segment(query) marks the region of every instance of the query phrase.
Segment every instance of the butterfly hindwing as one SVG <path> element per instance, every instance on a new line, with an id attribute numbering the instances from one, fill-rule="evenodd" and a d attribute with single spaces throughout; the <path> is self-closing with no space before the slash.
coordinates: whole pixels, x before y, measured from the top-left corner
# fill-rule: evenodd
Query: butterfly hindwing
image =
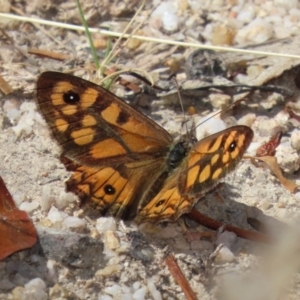
<path id="1" fill-rule="evenodd" d="M 124 219 L 133 219 L 136 215 L 142 202 L 148 195 L 145 191 L 154 186 L 158 179 L 156 176 L 160 176 L 161 172 L 156 172 L 161 169 L 162 161 L 158 160 L 152 161 L 146 165 L 138 164 L 134 163 L 129 165 L 123 165 L 112 167 L 107 166 L 99 167 L 94 167 L 80 166 L 63 156 L 62 161 L 68 170 L 73 172 L 72 176 L 66 183 L 67 191 L 76 193 L 81 200 L 82 205 L 89 204 L 102 215 L 112 215 Z M 152 174 L 151 178 L 148 174 Z"/>
<path id="2" fill-rule="evenodd" d="M 152 222 L 154 223 L 166 221 L 176 221 L 179 216 L 190 211 L 196 202 L 217 184 L 217 182 L 235 167 L 241 159 L 252 139 L 253 135 L 253 131 L 247 126 L 234 126 L 207 137 L 201 140 L 194 145 L 187 156 L 175 172 L 166 180 L 164 185 L 161 190 L 139 213 L 136 219 L 137 223 L 144 222 Z"/>
<path id="3" fill-rule="evenodd" d="M 180 186 L 181 193 L 195 196 L 213 187 L 219 180 L 221 178 L 234 169 L 241 159 L 249 145 L 253 136 L 253 132 L 248 126 L 234 126 L 212 135 L 205 138 L 196 143 L 188 155 L 186 170 L 182 173 L 180 182 L 184 182 L 184 186 Z"/>

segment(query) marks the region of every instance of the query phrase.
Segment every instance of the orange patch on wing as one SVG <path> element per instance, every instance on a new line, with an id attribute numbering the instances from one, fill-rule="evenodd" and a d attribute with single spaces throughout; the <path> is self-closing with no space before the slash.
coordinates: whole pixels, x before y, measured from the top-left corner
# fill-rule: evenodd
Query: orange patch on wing
<path id="1" fill-rule="evenodd" d="M 194 152 L 190 154 L 188 160 L 188 167 L 191 167 L 198 164 L 198 163 L 201 159 L 203 155 L 196 152 L 197 151 L 192 151 Z"/>
<path id="2" fill-rule="evenodd" d="M 72 115 L 78 112 L 78 108 L 74 105 L 65 105 L 65 106 L 61 108 L 61 111 L 64 115 L 68 115 L 66 116 Z"/>
<path id="3" fill-rule="evenodd" d="M 208 166 L 207 164 L 201 172 L 199 176 L 199 183 L 202 183 L 206 181 L 210 178 L 211 174 L 211 167 L 208 163 Z"/>
<path id="4" fill-rule="evenodd" d="M 60 132 L 64 132 L 68 129 L 69 125 L 68 122 L 63 119 L 56 119 L 55 122 L 56 129 Z"/>
<path id="5" fill-rule="evenodd" d="M 157 135 L 157 131 L 155 128 L 149 127 L 149 125 L 141 120 L 141 121 L 133 117 L 129 116 L 127 122 L 123 123 L 120 125 L 117 121 L 119 117 L 119 116 L 122 112 L 121 108 L 115 103 L 111 103 L 108 107 L 101 112 L 101 115 L 107 123 L 115 125 L 129 132 L 131 132 L 139 135 L 144 137 L 146 140 L 149 136 L 150 137 L 156 140 L 159 140 L 159 137 Z M 145 143 L 149 144 L 150 142 L 148 139 Z"/>
<path id="6" fill-rule="evenodd" d="M 209 153 L 216 152 L 220 147 L 223 137 L 223 135 L 221 135 L 217 137 L 212 147 L 209 149 Z"/>
<path id="7" fill-rule="evenodd" d="M 118 125 L 116 121 L 121 111 L 120 107 L 115 103 L 111 103 L 108 107 L 101 112 L 101 115 L 104 119 L 107 122 L 114 125 Z"/>
<path id="8" fill-rule="evenodd" d="M 153 152 L 153 150 L 161 146 L 159 145 L 158 145 L 156 141 L 149 140 L 143 137 L 144 136 L 129 134 L 122 134 L 121 137 L 126 145 L 134 152 Z"/>
<path id="9" fill-rule="evenodd" d="M 83 109 L 85 109 L 93 105 L 95 102 L 99 94 L 98 91 L 92 88 L 87 88 L 83 94 L 81 96 L 81 102 L 80 102 L 82 110 Z"/>
<path id="10" fill-rule="evenodd" d="M 78 187 L 81 191 L 83 193 L 88 196 L 91 196 L 91 193 L 89 184 L 79 184 Z"/>
<path id="11" fill-rule="evenodd" d="M 171 198 L 176 200 L 174 197 L 174 192 L 176 192 L 177 188 L 173 188 L 173 189 L 162 190 L 154 199 L 150 201 L 148 205 L 147 204 L 143 210 L 143 211 L 148 212 L 152 211 L 156 214 L 161 213 L 159 212 L 163 211 L 166 206 L 167 201 Z M 164 201 L 161 205 L 158 205 L 160 201 Z"/>
<path id="12" fill-rule="evenodd" d="M 82 121 L 83 128 L 84 127 L 88 127 L 96 125 L 97 123 L 96 119 L 93 116 L 89 115 L 85 115 Z"/>
<path id="13" fill-rule="evenodd" d="M 71 136 L 75 144 L 76 143 L 78 145 L 86 145 L 92 142 L 94 138 L 95 130 L 94 130 L 91 128 L 85 128 L 71 132 Z"/>
<path id="14" fill-rule="evenodd" d="M 187 211 L 190 209 L 191 205 L 188 200 L 185 200 L 179 192 L 177 187 L 168 189 L 164 189 L 141 210 L 135 219 L 137 223 L 146 222 L 150 222 L 154 223 L 165 220 L 170 220 L 175 221 L 182 213 Z M 161 201 L 165 201 L 160 205 L 158 205 Z"/>
<path id="15" fill-rule="evenodd" d="M 112 138 L 110 138 L 99 142 L 92 146 L 89 152 L 92 156 L 94 158 L 100 159 L 101 158 L 123 155 L 127 153 L 127 152 L 122 145 Z"/>
<path id="16" fill-rule="evenodd" d="M 81 167 L 80 169 L 84 174 L 85 179 L 81 182 L 79 182 L 79 187 L 85 194 L 89 196 L 92 201 L 97 205 L 100 210 L 106 210 L 109 206 L 109 213 L 114 215 L 121 216 L 123 212 L 129 204 L 135 190 L 135 182 L 130 183 L 127 178 L 122 177 L 120 173 L 116 170 L 110 167 L 105 167 L 98 170 L 94 168 L 86 167 Z M 108 185 L 115 189 L 115 192 L 111 194 L 105 193 L 105 187 Z M 78 180 L 81 177 L 77 176 Z"/>
<path id="17" fill-rule="evenodd" d="M 198 178 L 199 171 L 201 166 L 197 165 L 191 169 L 188 170 L 187 177 L 186 187 L 188 188 L 194 185 Z"/>
<path id="18" fill-rule="evenodd" d="M 218 159 L 219 161 L 220 155 L 221 154 L 216 154 L 211 158 L 211 162 L 210 162 L 212 166 L 216 163 L 217 163 Z"/>
<path id="19" fill-rule="evenodd" d="M 74 89 L 74 87 L 71 83 L 63 81 L 62 82 L 58 82 L 53 88 L 51 98 L 53 105 L 61 105 L 65 104 L 64 100 L 62 96 L 64 93 L 69 92 L 69 91 Z"/>
<path id="20" fill-rule="evenodd" d="M 56 106 L 61 105 L 65 105 L 65 103 L 63 99 L 62 94 L 59 93 L 59 94 L 56 93 L 55 95 L 55 93 L 51 95 L 51 100 L 53 105 Z"/>
<path id="21" fill-rule="evenodd" d="M 220 178 L 221 175 L 223 171 L 222 168 L 218 168 L 212 175 L 212 179 L 215 180 L 219 178 Z"/>

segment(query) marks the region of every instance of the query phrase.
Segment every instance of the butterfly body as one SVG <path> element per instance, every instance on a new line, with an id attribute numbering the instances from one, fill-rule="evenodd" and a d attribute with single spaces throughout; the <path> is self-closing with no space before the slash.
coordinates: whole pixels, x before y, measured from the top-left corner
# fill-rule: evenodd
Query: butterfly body
<path id="1" fill-rule="evenodd" d="M 135 219 L 138 223 L 145 222 L 153 222 L 174 221 L 182 214 L 190 211 L 196 201 L 217 183 L 220 178 L 233 169 L 240 160 L 252 139 L 253 133 L 249 127 L 243 126 L 235 126 L 201 140 L 192 146 L 184 142 L 174 143 L 172 136 L 160 126 L 150 119 L 131 107 L 113 94 L 99 86 L 90 82 L 70 75 L 54 72 L 44 72 L 39 78 L 37 84 L 37 97 L 39 108 L 50 128 L 54 137 L 62 147 L 62 160 L 68 170 L 73 171 L 73 176 L 66 182 L 67 190 L 76 193 L 83 203 L 91 204 L 103 215 L 113 215 L 123 219 Z"/>

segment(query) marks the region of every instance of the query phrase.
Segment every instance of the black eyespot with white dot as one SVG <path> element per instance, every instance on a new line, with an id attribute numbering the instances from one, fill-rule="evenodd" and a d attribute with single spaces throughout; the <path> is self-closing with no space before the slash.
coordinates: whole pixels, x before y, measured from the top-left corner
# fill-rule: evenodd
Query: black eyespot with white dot
<path id="1" fill-rule="evenodd" d="M 238 142 L 234 141 L 229 145 L 228 151 L 231 152 L 235 151 L 236 147 L 237 147 L 237 143 Z"/>
<path id="2" fill-rule="evenodd" d="M 66 104 L 75 105 L 80 101 L 80 95 L 78 93 L 71 90 L 69 91 L 65 93 L 64 92 L 63 99 Z"/>
<path id="3" fill-rule="evenodd" d="M 112 185 L 108 184 L 104 186 L 104 191 L 107 195 L 111 195 L 115 194 L 116 190 Z"/>
<path id="4" fill-rule="evenodd" d="M 164 204 L 165 200 L 161 200 L 157 203 L 156 203 L 155 207 L 158 207 Z"/>

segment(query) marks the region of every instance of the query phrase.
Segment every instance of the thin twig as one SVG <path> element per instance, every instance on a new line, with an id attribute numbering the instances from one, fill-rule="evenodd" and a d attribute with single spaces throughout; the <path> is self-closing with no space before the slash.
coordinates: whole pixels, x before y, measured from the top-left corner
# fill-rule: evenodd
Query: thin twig
<path id="1" fill-rule="evenodd" d="M 169 254 L 165 260 L 170 272 L 174 278 L 177 283 L 181 288 L 186 297 L 187 300 L 197 300 L 197 298 L 194 292 L 190 286 L 184 275 L 181 270 L 176 261 L 173 254 Z"/>
<path id="2" fill-rule="evenodd" d="M 228 231 L 234 232 L 237 236 L 245 239 L 250 240 L 267 243 L 270 242 L 270 238 L 267 236 L 261 233 L 243 229 L 227 224 L 225 224 L 209 217 L 204 215 L 195 209 L 194 209 L 186 216 L 188 217 L 199 224 L 200 224 L 206 227 L 214 230 L 218 230 L 221 227 Z"/>

